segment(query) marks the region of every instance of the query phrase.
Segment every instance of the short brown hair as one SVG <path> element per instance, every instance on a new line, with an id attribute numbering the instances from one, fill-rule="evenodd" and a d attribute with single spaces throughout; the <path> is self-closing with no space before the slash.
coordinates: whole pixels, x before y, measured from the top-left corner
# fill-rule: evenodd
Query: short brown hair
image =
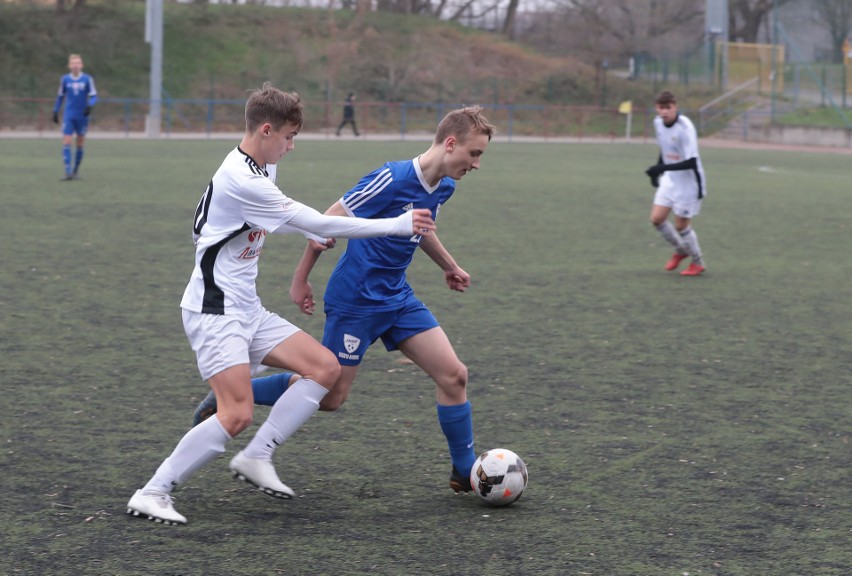
<path id="1" fill-rule="evenodd" d="M 667 105 L 676 104 L 676 100 L 675 96 L 672 92 L 668 91 L 661 91 L 657 96 L 655 100 L 655 105 Z"/>
<path id="2" fill-rule="evenodd" d="M 264 123 L 268 122 L 277 131 L 286 124 L 292 124 L 301 129 L 303 121 L 302 106 L 299 95 L 295 92 L 285 92 L 273 86 L 270 82 L 265 82 L 261 88 L 252 91 L 246 103 L 245 112 L 246 128 L 248 132 L 253 132 Z"/>
<path id="3" fill-rule="evenodd" d="M 488 135 L 489 142 L 496 131 L 495 126 L 489 123 L 483 114 L 481 106 L 471 106 L 451 111 L 445 115 L 439 124 L 436 133 L 434 143 L 440 143 L 450 136 L 456 136 L 460 142 L 464 142 L 471 133 Z"/>

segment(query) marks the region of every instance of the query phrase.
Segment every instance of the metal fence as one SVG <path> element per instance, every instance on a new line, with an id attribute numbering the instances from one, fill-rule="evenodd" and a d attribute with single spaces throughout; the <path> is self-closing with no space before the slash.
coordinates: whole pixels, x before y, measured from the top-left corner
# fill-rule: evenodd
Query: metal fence
<path id="1" fill-rule="evenodd" d="M 622 138 L 626 132 L 626 116 L 619 113 L 617 107 L 510 104 L 484 106 L 489 120 L 497 126 L 500 138 L 527 137 L 562 137 L 581 138 L 601 137 Z M 401 137 L 416 134 L 432 134 L 443 115 L 464 104 L 449 102 L 357 102 L 356 107 L 356 121 L 361 134 L 397 134 Z M 208 99 L 164 99 L 161 108 L 161 134 L 209 134 L 227 132 L 240 132 L 244 130 L 244 101 Z M 149 107 L 148 99 L 116 98 L 101 98 L 94 109 L 90 121 L 90 133 L 98 131 L 136 135 L 144 133 Z M 52 132 L 57 130 L 51 120 L 54 99 L 36 98 L 0 98 L 0 132 Z M 303 132 L 334 134 L 342 118 L 341 102 L 305 101 Z M 651 133 L 652 109 L 634 111 L 632 117 L 632 135 L 640 139 Z"/>

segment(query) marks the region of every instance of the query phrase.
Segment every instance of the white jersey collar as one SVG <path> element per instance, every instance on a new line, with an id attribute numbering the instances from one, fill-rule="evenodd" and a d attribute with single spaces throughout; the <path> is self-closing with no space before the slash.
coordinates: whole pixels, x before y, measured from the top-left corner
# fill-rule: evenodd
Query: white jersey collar
<path id="1" fill-rule="evenodd" d="M 427 193 L 431 194 L 437 189 L 441 182 L 441 180 L 434 186 L 430 186 L 426 180 L 423 174 L 419 161 L 419 156 L 412 160 L 415 171 L 420 182 L 422 186 L 427 192 Z"/>

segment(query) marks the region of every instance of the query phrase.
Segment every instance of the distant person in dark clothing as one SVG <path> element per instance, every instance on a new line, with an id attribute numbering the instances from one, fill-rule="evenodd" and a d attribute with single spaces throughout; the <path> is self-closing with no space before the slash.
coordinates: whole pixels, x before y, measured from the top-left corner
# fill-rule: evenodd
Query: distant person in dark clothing
<path id="1" fill-rule="evenodd" d="M 360 135 L 357 129 L 355 118 L 355 110 L 354 106 L 355 94 L 351 91 L 345 99 L 343 109 L 343 118 L 335 134 L 340 137 L 342 128 L 347 124 L 351 124 L 353 132 L 356 137 Z"/>

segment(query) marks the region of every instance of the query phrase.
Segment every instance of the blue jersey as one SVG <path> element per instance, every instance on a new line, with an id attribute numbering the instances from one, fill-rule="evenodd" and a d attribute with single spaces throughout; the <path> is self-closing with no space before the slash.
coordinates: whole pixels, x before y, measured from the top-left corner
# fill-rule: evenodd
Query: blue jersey
<path id="1" fill-rule="evenodd" d="M 56 102 L 54 108 L 54 112 L 58 112 L 61 108 L 63 99 L 67 98 L 65 112 L 65 116 L 79 118 L 84 117 L 86 108 L 94 105 L 97 100 L 97 94 L 94 81 L 92 77 L 86 73 L 82 73 L 76 78 L 69 73 L 65 75 L 61 78 Z"/>
<path id="2" fill-rule="evenodd" d="M 420 241 L 420 235 L 409 237 L 385 237 L 350 239 L 329 279 L 324 299 L 326 303 L 342 310 L 364 313 L 394 309 L 402 305 L 413 292 L 406 279 L 406 272 Z M 362 178 L 360 182 L 343 196 L 341 203 L 350 215 L 365 218 L 395 217 L 411 209 L 426 208 L 431 210 L 433 219 L 437 219 L 439 209 L 452 195 L 455 189 L 455 180 L 445 176 L 435 187 L 430 187 L 423 177 L 418 160 L 390 162 Z"/>

